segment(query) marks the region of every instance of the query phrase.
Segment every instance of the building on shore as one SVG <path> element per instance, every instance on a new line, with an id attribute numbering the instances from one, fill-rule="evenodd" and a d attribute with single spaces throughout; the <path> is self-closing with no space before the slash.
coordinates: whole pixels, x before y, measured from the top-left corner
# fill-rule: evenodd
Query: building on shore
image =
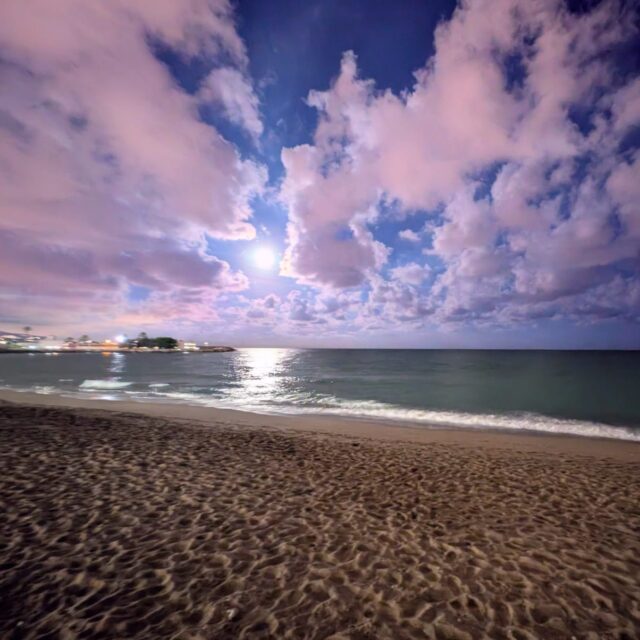
<path id="1" fill-rule="evenodd" d="M 194 341 L 181 340 L 165 337 L 149 339 L 144 333 L 144 338 L 127 340 L 125 336 L 119 336 L 113 339 L 97 340 L 92 340 L 86 335 L 78 339 L 73 338 L 59 339 L 54 336 L 40 336 L 25 334 L 12 333 L 0 331 L 0 350 L 4 353 L 12 351 L 53 352 L 173 352 L 177 351 L 186 352 L 215 352 L 234 351 L 231 347 L 212 345 L 206 342 L 200 345 Z"/>
<path id="2" fill-rule="evenodd" d="M 116 351 L 121 349 L 123 346 L 114 340 L 106 340 L 102 341 L 88 340 L 81 341 L 71 338 L 59 339 L 54 336 L 41 336 L 18 334 L 2 333 L 0 336 L 0 349 L 7 350 L 26 351 Z"/>

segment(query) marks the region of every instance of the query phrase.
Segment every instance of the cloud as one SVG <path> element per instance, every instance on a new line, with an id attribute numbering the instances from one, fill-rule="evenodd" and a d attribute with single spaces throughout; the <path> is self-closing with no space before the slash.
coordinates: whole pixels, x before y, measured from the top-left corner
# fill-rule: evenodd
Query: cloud
<path id="1" fill-rule="evenodd" d="M 428 266 L 420 265 L 414 262 L 412 262 L 393 268 L 390 272 L 393 279 L 408 284 L 417 286 L 421 284 L 428 275 L 430 270 Z"/>
<path id="2" fill-rule="evenodd" d="M 371 288 L 365 317 L 403 317 L 429 317 L 434 323 L 504 321 L 531 313 L 532 319 L 540 313 L 539 305 L 554 305 L 552 317 L 601 318 L 597 305 L 585 303 L 609 283 L 617 282 L 616 291 L 625 292 L 639 277 L 637 157 L 627 150 L 630 132 L 640 125 L 640 85 L 634 75 L 617 73 L 618 53 L 638 34 L 625 4 L 605 1 L 589 12 L 571 13 L 563 4 L 550 0 L 468 0 L 435 30 L 435 54 L 415 75 L 415 85 L 400 94 L 376 89 L 374 82 L 360 77 L 355 53 L 345 52 L 338 75 L 328 90 L 311 92 L 307 103 L 319 112 L 313 143 L 282 150 L 286 174 L 280 194 L 289 211 L 288 244 L 284 272 L 305 284 L 341 289 L 366 284 Z M 421 234 L 405 229 L 398 238 L 423 245 L 425 253 L 441 265 L 428 291 L 412 290 L 419 277 L 415 267 L 391 269 L 388 281 L 378 275 L 390 251 L 374 234 L 374 225 L 391 216 L 385 204 L 394 203 L 395 218 L 428 211 L 434 218 Z M 616 304 L 621 317 L 632 313 L 625 298 Z M 616 303 L 609 295 L 606 316 L 612 314 Z"/>
<path id="3" fill-rule="evenodd" d="M 403 229 L 398 233 L 398 237 L 402 240 L 409 242 L 420 242 L 421 238 L 418 233 L 410 229 Z"/>
<path id="4" fill-rule="evenodd" d="M 246 301 L 249 307 L 246 311 L 246 318 L 252 321 L 261 321 L 262 324 L 270 324 L 277 321 L 279 315 L 280 307 L 282 303 L 279 297 L 273 294 L 264 297 Z"/>
<path id="5" fill-rule="evenodd" d="M 231 6 L 226 0 L 142 0 L 138 2 L 85 3 L 79 0 L 62 0 L 58 2 L 6 0 L 0 8 L 0 176 L 0 240 L 8 244 L 0 280 L 6 293 L 0 315 L 17 314 L 26 297 L 42 295 L 42 306 L 48 305 L 51 295 L 74 282 L 87 307 L 98 290 L 112 290 L 102 313 L 114 314 L 128 283 L 152 285 L 166 292 L 201 287 L 236 289 L 247 284 L 242 274 L 232 274 L 227 264 L 206 254 L 204 236 L 243 240 L 254 236 L 250 200 L 262 192 L 266 179 L 266 169 L 253 161 L 242 159 L 234 146 L 198 117 L 198 97 L 187 94 L 175 83 L 168 70 L 154 55 L 152 42 L 160 42 L 184 57 L 201 56 L 227 64 L 214 85 L 223 93 L 226 81 L 242 88 L 242 100 L 256 104 L 244 71 L 247 61 L 245 48 L 235 29 Z M 256 112 L 243 115 L 243 124 L 255 132 L 260 130 Z M 37 304 L 37 298 L 30 297 L 29 314 Z"/>
<path id="6" fill-rule="evenodd" d="M 234 68 L 225 67 L 212 70 L 203 83 L 199 92 L 200 99 L 206 102 L 221 103 L 229 120 L 242 127 L 256 139 L 263 133 L 263 126 L 259 112 L 259 101 L 250 83 L 242 73 Z"/>
<path id="7" fill-rule="evenodd" d="M 317 148 L 305 145 L 291 149 L 283 149 L 282 161 L 286 170 L 286 177 L 281 187 L 280 196 L 289 213 L 288 235 L 289 243 L 283 262 L 282 274 L 293 277 L 310 284 L 341 287 L 356 286 L 363 282 L 367 272 L 379 268 L 386 260 L 387 251 L 381 243 L 375 241 L 367 229 L 367 224 L 373 220 L 377 214 L 371 207 L 375 200 L 368 191 L 367 186 L 360 183 L 349 167 L 341 165 L 338 170 L 323 166 L 326 161 Z"/>
<path id="8" fill-rule="evenodd" d="M 640 80 L 625 56 L 638 32 L 627 3 L 604 0 L 588 11 L 574 13 L 557 0 L 466 0 L 434 31 L 434 55 L 415 72 L 412 84 L 402 91 L 381 90 L 360 72 L 356 52 L 346 51 L 331 86 L 310 92 L 305 101 L 318 117 L 308 143 L 281 149 L 283 180 L 267 188 L 267 168 L 246 155 L 201 117 L 203 107 L 213 109 L 256 141 L 275 135 L 263 124 L 259 101 L 251 83 L 247 52 L 236 30 L 231 3 L 226 0 L 148 0 L 89 3 L 78 0 L 4 0 L 0 10 L 0 318 L 29 324 L 46 312 L 53 322 L 103 320 L 126 324 L 162 322 L 183 326 L 222 322 L 287 335 L 339 334 L 423 326 L 496 325 L 562 318 L 577 322 L 640 318 L 640 222 L 637 131 L 640 126 Z M 272 205 L 273 190 L 287 214 L 286 241 L 276 296 L 210 252 L 211 240 L 250 240 L 256 233 L 252 206 L 256 200 Z M 160 48 L 184 61 L 206 62 L 206 78 L 191 93 L 184 90 L 157 56 Z M 129 300 L 132 286 L 150 290 L 143 300 Z"/>
<path id="9" fill-rule="evenodd" d="M 393 277 L 387 280 L 378 276 L 374 277 L 371 282 L 371 290 L 366 304 L 360 315 L 355 321 L 356 325 L 368 330 L 388 328 L 390 324 L 399 323 L 408 323 L 419 324 L 430 317 L 434 312 L 433 302 L 421 294 L 417 287 L 419 283 L 419 276 L 416 272 L 407 280 L 400 277 Z M 411 271 L 416 271 L 413 267 Z"/>
<path id="10" fill-rule="evenodd" d="M 608 176 L 606 185 L 609 193 L 617 209 L 621 222 L 630 238 L 640 244 L 640 181 L 637 177 L 640 173 L 640 154 L 636 152 L 628 162 L 619 162 Z M 640 104 L 640 97 L 637 102 Z"/>

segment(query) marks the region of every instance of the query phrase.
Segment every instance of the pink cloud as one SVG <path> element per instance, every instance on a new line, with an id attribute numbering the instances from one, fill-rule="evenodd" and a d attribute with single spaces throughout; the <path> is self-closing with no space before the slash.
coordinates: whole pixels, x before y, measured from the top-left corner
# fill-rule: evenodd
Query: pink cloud
<path id="1" fill-rule="evenodd" d="M 13 313 L 29 295 L 29 315 L 41 304 L 46 309 L 52 293 L 73 284 L 79 298 L 89 307 L 93 299 L 107 302 L 102 312 L 113 316 L 126 306 L 125 296 L 128 284 L 148 285 L 174 294 L 177 300 L 192 289 L 235 290 L 247 287 L 246 276 L 232 272 L 227 263 L 206 254 L 204 235 L 230 239 L 254 237 L 250 200 L 265 189 L 266 169 L 242 157 L 215 129 L 198 119 L 198 98 L 183 92 L 152 53 L 147 39 L 152 35 L 185 55 L 221 55 L 236 68 L 218 78 L 216 85 L 223 92 L 227 81 L 237 88 L 241 78 L 244 100 L 257 105 L 245 76 L 246 50 L 234 27 L 231 5 L 225 0 L 158 1 L 91 3 L 68 0 L 29 3 L 9 0 L 0 7 L 0 78 L 4 88 L 0 98 L 0 192 L 0 236 L 9 243 L 0 260 L 0 285 L 7 293 L 1 302 L 0 317 Z M 257 110 L 241 122 L 255 133 L 259 127 Z M 98 290 L 111 290 L 110 298 L 100 298 Z"/>
<path id="2" fill-rule="evenodd" d="M 640 122 L 640 98 L 636 79 L 621 85 L 610 70 L 610 52 L 634 32 L 627 9 L 614 2 L 604 2 L 588 14 L 573 14 L 553 1 L 534 3 L 514 0 L 464 2 L 435 32 L 435 55 L 415 75 L 415 86 L 400 94 L 378 91 L 372 81 L 359 77 L 356 54 L 345 52 L 338 76 L 327 91 L 312 91 L 307 101 L 320 116 L 313 144 L 282 150 L 286 176 L 280 194 L 289 211 L 288 246 L 283 272 L 306 284 L 343 288 L 366 283 L 372 288 L 363 318 L 388 316 L 411 319 L 430 316 L 439 321 L 515 317 L 515 308 L 532 310 L 536 300 L 558 301 L 554 313 L 569 314 L 580 306 L 580 298 L 617 277 L 617 264 L 638 258 L 637 180 L 633 180 L 636 160 L 628 161 L 618 151 L 624 134 Z M 424 253 L 442 263 L 429 293 L 415 292 L 401 267 L 391 270 L 387 282 L 378 275 L 390 252 L 371 233 L 372 225 L 391 215 L 381 204 L 393 202 L 408 216 L 417 210 L 444 210 L 440 220 L 419 234 L 405 229 L 398 236 L 410 242 L 424 242 Z M 583 131 L 570 114 L 573 106 L 581 106 L 591 113 L 591 130 Z M 506 71 L 506 59 L 516 59 L 521 67 L 519 75 Z M 495 182 L 482 176 L 497 171 Z M 588 178 L 579 172 L 588 161 Z M 352 230 L 358 224 L 360 236 L 343 230 Z"/>
<path id="3" fill-rule="evenodd" d="M 199 98 L 205 102 L 219 103 L 223 106 L 228 119 L 244 128 L 256 139 L 263 133 L 263 126 L 259 112 L 259 101 L 250 83 L 241 72 L 234 68 L 225 67 L 213 70 L 204 81 L 199 92 Z"/>
<path id="4" fill-rule="evenodd" d="M 399 232 L 398 236 L 399 238 L 408 242 L 420 242 L 421 238 L 420 234 L 419 234 L 414 231 L 410 229 L 404 229 Z"/>
<path id="5" fill-rule="evenodd" d="M 607 182 L 607 188 L 618 208 L 619 214 L 629 236 L 640 244 L 640 181 L 637 177 L 640 173 L 640 154 L 636 153 L 630 162 L 619 162 L 609 176 Z M 640 105 L 640 96 L 637 103 Z"/>
<path id="6" fill-rule="evenodd" d="M 275 295 L 250 290 L 247 276 L 209 253 L 206 237 L 242 241 L 255 237 L 252 200 L 268 196 L 266 167 L 246 157 L 197 113 L 205 103 L 257 141 L 264 133 L 259 101 L 249 78 L 247 52 L 235 28 L 232 7 L 226 0 L 150 0 L 89 3 L 78 0 L 6 0 L 0 6 L 0 307 L 0 318 L 31 323 L 46 312 L 54 323 L 71 314 L 78 323 L 97 316 L 126 324 L 172 322 L 182 326 L 223 322 L 281 334 L 313 335 L 320 323 L 324 332 L 379 330 L 405 322 L 415 325 L 466 322 L 513 322 L 527 318 L 640 316 L 638 265 L 640 234 L 638 154 L 625 149 L 625 140 L 640 122 L 639 79 L 614 77 L 609 58 L 635 28 L 626 7 L 607 0 L 588 13 L 573 14 L 553 0 L 467 0 L 434 33 L 435 52 L 403 92 L 381 91 L 359 72 L 356 53 L 346 51 L 331 87 L 310 92 L 306 103 L 318 113 L 318 123 L 310 142 L 280 151 L 285 173 L 276 194 L 288 217 L 281 273 L 301 289 Z M 215 67 L 194 95 L 184 92 L 150 48 L 149 39 L 159 40 L 182 56 L 206 55 Z M 417 213 L 429 212 L 429 223 L 419 230 L 392 231 L 402 241 L 392 248 L 381 241 L 380 223 L 395 223 Z M 132 285 L 150 288 L 148 298 L 132 306 L 127 297 Z"/>
<path id="7" fill-rule="evenodd" d="M 282 160 L 287 173 L 279 195 L 289 211 L 288 235 L 290 240 L 282 265 L 282 274 L 295 277 L 306 283 L 342 287 L 355 286 L 362 283 L 368 271 L 378 268 L 386 261 L 386 250 L 367 230 L 366 225 L 376 215 L 370 208 L 374 201 L 366 186 L 358 182 L 358 176 L 347 167 L 323 167 L 323 157 L 315 147 L 305 145 L 282 151 Z"/>
<path id="8" fill-rule="evenodd" d="M 431 269 L 427 266 L 420 265 L 414 262 L 411 262 L 392 269 L 391 274 L 392 278 L 405 283 L 416 286 L 420 285 L 428 275 Z"/>

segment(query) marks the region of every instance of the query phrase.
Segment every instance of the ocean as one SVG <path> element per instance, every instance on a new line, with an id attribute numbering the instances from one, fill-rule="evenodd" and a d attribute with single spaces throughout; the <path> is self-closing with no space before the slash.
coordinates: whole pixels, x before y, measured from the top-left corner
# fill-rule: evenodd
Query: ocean
<path id="1" fill-rule="evenodd" d="M 231 353 L 119 354 L 0 354 L 0 387 L 73 397 L 181 403 L 276 414 L 323 414 L 434 426 L 523 430 L 640 440 L 640 352 L 565 351 L 407 350 L 242 349 Z"/>

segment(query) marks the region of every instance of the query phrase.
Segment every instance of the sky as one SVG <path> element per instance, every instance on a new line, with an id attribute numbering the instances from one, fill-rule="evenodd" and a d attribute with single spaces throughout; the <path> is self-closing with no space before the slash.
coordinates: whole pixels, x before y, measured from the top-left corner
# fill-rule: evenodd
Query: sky
<path id="1" fill-rule="evenodd" d="M 4 0 L 0 5 L 0 329 L 15 330 L 27 324 L 40 334 L 103 337 L 147 333 L 247 346 L 471 348 L 640 348 L 640 15 L 634 2 L 533 0 L 397 1 L 385 0 L 113 0 L 94 4 L 80 0 Z"/>

